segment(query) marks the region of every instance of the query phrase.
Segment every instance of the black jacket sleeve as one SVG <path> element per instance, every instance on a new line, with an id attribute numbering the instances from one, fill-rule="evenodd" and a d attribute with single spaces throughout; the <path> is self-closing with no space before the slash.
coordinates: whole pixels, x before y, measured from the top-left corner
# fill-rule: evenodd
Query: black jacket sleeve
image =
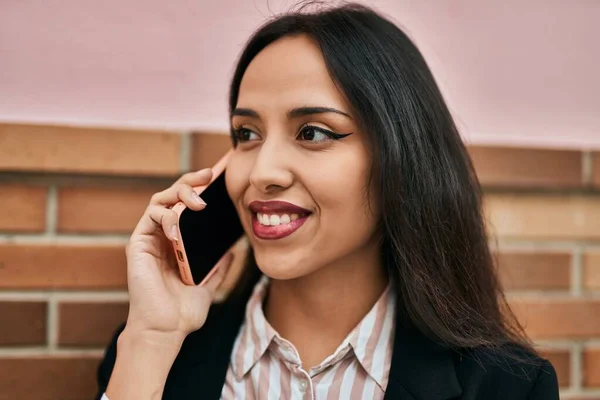
<path id="1" fill-rule="evenodd" d="M 545 360 L 539 369 L 538 374 L 527 400 L 559 400 L 559 388 L 558 381 L 555 369 L 549 361 Z"/>
<path id="2" fill-rule="evenodd" d="M 117 351 L 117 340 L 126 325 L 122 324 L 116 331 L 107 347 L 103 358 L 101 361 L 97 370 L 97 391 L 95 399 L 100 400 L 107 387 L 115 364 Z"/>

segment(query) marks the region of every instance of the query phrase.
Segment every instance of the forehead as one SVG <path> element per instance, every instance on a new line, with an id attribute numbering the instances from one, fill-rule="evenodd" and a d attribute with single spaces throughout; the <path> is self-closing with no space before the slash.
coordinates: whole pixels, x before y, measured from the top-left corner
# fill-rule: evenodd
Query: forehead
<path id="1" fill-rule="evenodd" d="M 324 59 L 319 48 L 314 41 L 305 35 L 285 37 L 274 42 L 261 51 L 252 61 L 245 72 L 240 87 L 237 106 L 254 108 L 275 106 L 291 108 L 305 105 L 336 106 L 340 108 L 347 109 L 343 96 L 329 75 Z"/>

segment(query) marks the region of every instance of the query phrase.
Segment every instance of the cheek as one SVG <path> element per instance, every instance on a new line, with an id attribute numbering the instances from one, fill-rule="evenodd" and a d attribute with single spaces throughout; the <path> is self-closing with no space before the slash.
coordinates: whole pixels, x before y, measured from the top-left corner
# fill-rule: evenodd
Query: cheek
<path id="1" fill-rule="evenodd" d="M 345 167 L 342 171 L 335 169 L 323 170 L 317 175 L 320 179 L 314 179 L 312 186 L 309 190 L 319 208 L 319 220 L 323 234 L 330 237 L 349 238 L 343 242 L 364 240 L 372 235 L 378 218 L 377 209 L 371 209 L 377 203 L 371 199 L 370 209 L 368 198 L 371 194 L 367 189 L 369 170 L 368 159 L 362 155 L 351 157 L 351 161 L 344 163 Z"/>
<path id="2" fill-rule="evenodd" d="M 244 158 L 235 153 L 231 157 L 227 166 L 225 173 L 227 191 L 232 201 L 238 209 L 243 203 L 243 196 L 249 181 L 248 171 L 250 169 L 245 167 L 246 162 L 245 162 Z"/>

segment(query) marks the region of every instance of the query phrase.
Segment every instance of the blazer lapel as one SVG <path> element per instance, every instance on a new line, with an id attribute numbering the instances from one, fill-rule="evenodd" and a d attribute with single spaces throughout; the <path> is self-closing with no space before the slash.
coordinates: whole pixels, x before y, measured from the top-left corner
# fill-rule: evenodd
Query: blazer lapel
<path id="1" fill-rule="evenodd" d="M 397 316 L 397 322 L 394 341 L 394 345 L 388 383 L 384 399 L 417 400 L 445 400 L 457 398 L 461 395 L 462 390 L 456 375 L 453 359 L 453 351 L 447 347 L 437 344 L 429 339 L 411 324 L 402 322 Z"/>
<path id="2" fill-rule="evenodd" d="M 244 319 L 245 307 L 251 292 L 249 291 L 233 301 L 212 307 L 206 327 L 190 334 L 186 340 L 172 370 L 172 382 L 167 381 L 165 397 L 179 400 L 196 399 L 200 393 L 203 399 L 219 400 L 227 372 L 234 343 Z M 397 310 L 394 345 L 385 400 L 448 400 L 457 398 L 463 393 L 456 374 L 453 359 L 453 351 L 430 340 L 411 324 L 402 320 Z"/>

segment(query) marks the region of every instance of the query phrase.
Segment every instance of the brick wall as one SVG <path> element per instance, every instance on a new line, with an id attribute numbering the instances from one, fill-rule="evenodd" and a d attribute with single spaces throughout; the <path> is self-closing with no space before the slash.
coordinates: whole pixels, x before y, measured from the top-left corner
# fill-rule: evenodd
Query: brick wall
<path id="1" fill-rule="evenodd" d="M 170 184 L 181 172 L 211 166 L 230 145 L 225 135 L 67 127 L 0 124 L 0 382 L 0 399 L 90 399 L 95 387 L 95 371 L 105 345 L 117 324 L 126 319 L 127 303 L 124 245 L 152 193 Z M 470 151 L 486 191 L 485 206 L 492 246 L 498 256 L 500 271 L 510 302 L 543 353 L 555 363 L 564 399 L 600 399 L 600 152 L 471 146 Z"/>

